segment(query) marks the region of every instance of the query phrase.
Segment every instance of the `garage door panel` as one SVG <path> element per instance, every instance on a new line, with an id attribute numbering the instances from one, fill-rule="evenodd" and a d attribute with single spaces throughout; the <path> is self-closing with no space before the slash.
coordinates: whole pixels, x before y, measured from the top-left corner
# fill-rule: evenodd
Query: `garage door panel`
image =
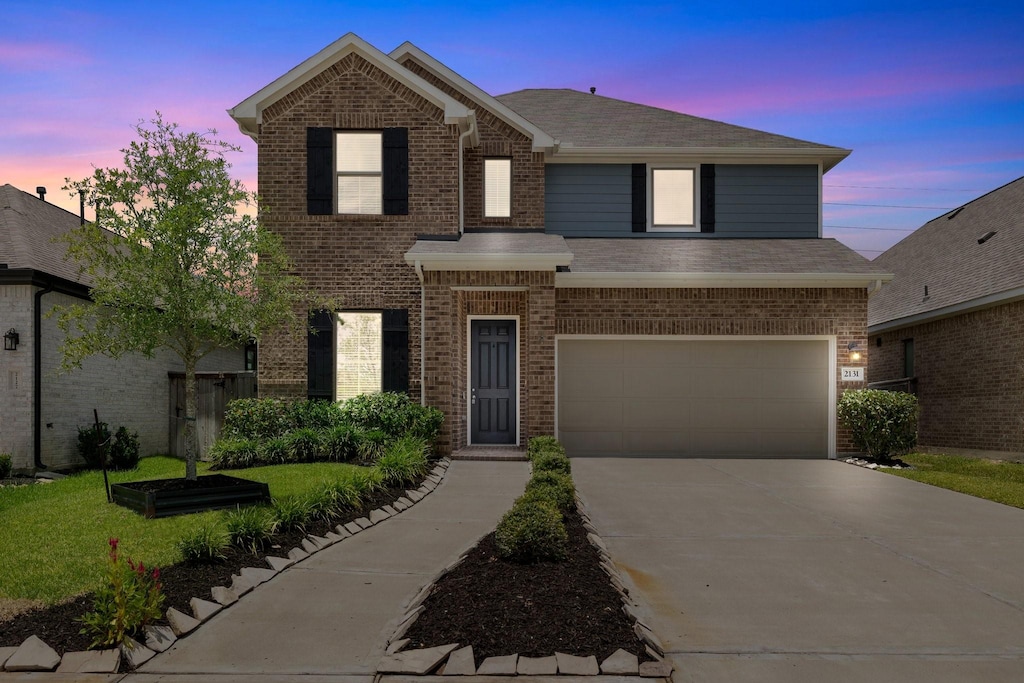
<path id="1" fill-rule="evenodd" d="M 630 368 L 645 368 L 662 369 L 668 367 L 688 367 L 694 364 L 692 349 L 687 345 L 682 345 L 675 341 L 660 341 L 646 340 L 641 342 L 631 341 L 623 341 L 623 363 Z"/>
<path id="2" fill-rule="evenodd" d="M 623 438 L 623 452 L 630 455 L 687 455 L 691 454 L 692 445 L 688 432 L 679 430 L 661 431 L 638 430 L 625 432 Z"/>
<path id="3" fill-rule="evenodd" d="M 562 430 L 575 431 L 600 430 L 606 431 L 623 429 L 623 404 L 621 400 L 590 400 L 586 401 L 566 401 L 563 405 L 564 409 L 560 414 L 561 426 Z"/>
<path id="4" fill-rule="evenodd" d="M 623 381 L 623 396 L 627 398 L 645 398 L 649 397 L 680 398 L 691 395 L 690 385 L 693 381 L 693 369 L 683 367 L 667 368 L 663 367 L 655 368 L 651 367 L 637 368 L 631 367 L 624 370 Z"/>
<path id="5" fill-rule="evenodd" d="M 594 366 L 575 365 L 559 368 L 559 387 L 560 395 L 567 399 L 598 399 L 612 397 L 619 401 L 624 394 L 624 372 L 622 367 Z"/>
<path id="6" fill-rule="evenodd" d="M 690 436 L 692 455 L 703 456 L 756 457 L 762 453 L 760 433 L 755 430 L 696 430 Z"/>
<path id="7" fill-rule="evenodd" d="M 760 350 L 760 367 L 775 369 L 806 369 L 827 370 L 829 366 L 828 347 L 826 343 L 815 341 L 792 341 L 779 344 L 764 344 Z"/>
<path id="8" fill-rule="evenodd" d="M 744 398 L 760 395 L 760 387 L 761 379 L 756 372 L 743 368 L 702 367 L 691 370 L 693 379 L 690 388 L 689 395 L 699 398 Z"/>
<path id="9" fill-rule="evenodd" d="M 558 361 L 559 368 L 576 366 L 587 368 L 599 368 L 611 366 L 621 366 L 623 362 L 623 342 L 619 341 L 597 340 L 571 340 L 560 345 L 560 355 Z"/>
<path id="10" fill-rule="evenodd" d="M 745 398 L 735 399 L 715 399 L 694 400 L 691 413 L 692 419 L 692 429 L 699 430 L 726 431 L 738 424 L 759 426 L 760 405 L 764 402 L 754 399 Z"/>
<path id="11" fill-rule="evenodd" d="M 821 457 L 827 450 L 826 436 L 815 431 L 785 431 L 769 432 L 762 433 L 763 449 L 768 452 L 772 452 L 793 457 Z"/>
<path id="12" fill-rule="evenodd" d="M 780 371 L 762 370 L 756 371 L 759 377 L 757 395 L 762 398 L 789 399 L 797 399 L 804 398 L 823 402 L 827 400 L 828 388 L 822 380 L 822 370 L 787 369 Z"/>
<path id="13" fill-rule="evenodd" d="M 560 436 L 561 441 L 569 453 L 578 454 L 619 454 L 624 452 L 623 447 L 622 432 L 609 432 L 589 431 L 587 432 L 562 432 Z"/>
<path id="14" fill-rule="evenodd" d="M 784 425 L 800 430 L 815 430 L 827 422 L 827 404 L 821 401 L 809 400 L 775 400 L 761 403 L 761 413 L 758 426 L 765 429 L 773 429 L 780 425 Z"/>
<path id="15" fill-rule="evenodd" d="M 677 429 L 690 423 L 691 402 L 687 400 L 670 399 L 654 400 L 645 400 L 634 399 L 623 402 L 623 424 L 633 429 L 640 430 L 663 431 L 669 429 Z"/>

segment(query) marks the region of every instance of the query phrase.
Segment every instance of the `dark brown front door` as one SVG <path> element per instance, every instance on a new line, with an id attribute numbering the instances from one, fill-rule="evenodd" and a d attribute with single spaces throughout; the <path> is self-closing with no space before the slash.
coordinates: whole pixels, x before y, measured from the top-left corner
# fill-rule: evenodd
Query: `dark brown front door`
<path id="1" fill-rule="evenodd" d="M 471 442 L 475 444 L 514 444 L 516 440 L 516 371 L 515 320 L 473 320 L 471 324 Z"/>

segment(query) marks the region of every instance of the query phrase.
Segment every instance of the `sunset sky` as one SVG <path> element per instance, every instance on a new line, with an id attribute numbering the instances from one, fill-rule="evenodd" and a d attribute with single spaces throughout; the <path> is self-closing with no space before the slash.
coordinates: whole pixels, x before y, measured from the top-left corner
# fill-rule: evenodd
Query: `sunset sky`
<path id="1" fill-rule="evenodd" d="M 938 214 L 1024 175 L 1024 10 L 1021 2 L 754 2 L 401 3 L 379 2 L 76 2 L 4 0 L 0 34 L 0 181 L 30 192 L 42 184 L 50 190 L 47 199 L 78 213 L 77 202 L 60 189 L 66 177 L 82 178 L 95 166 L 117 165 L 134 134 L 132 125 L 158 111 L 189 129 L 214 128 L 243 151 L 232 158 L 235 175 L 256 191 L 256 144 L 239 132 L 225 111 L 350 30 L 386 52 L 408 39 L 491 94 L 538 87 L 597 88 L 597 93 L 854 150 L 852 155 L 824 177 L 824 236 L 835 237 L 871 258 Z"/>

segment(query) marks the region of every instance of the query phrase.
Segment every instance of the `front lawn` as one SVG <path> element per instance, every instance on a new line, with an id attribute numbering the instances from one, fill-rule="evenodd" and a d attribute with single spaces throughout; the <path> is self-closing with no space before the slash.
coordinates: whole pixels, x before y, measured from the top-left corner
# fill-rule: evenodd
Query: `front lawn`
<path id="1" fill-rule="evenodd" d="M 117 536 L 123 553 L 150 566 L 165 566 L 182 560 L 175 544 L 183 535 L 206 521 L 227 513 L 219 511 L 157 519 L 147 519 L 123 507 L 106 502 L 101 472 L 84 472 L 50 484 L 35 484 L 24 488 L 0 488 L 0 600 L 29 599 L 51 604 L 95 588 L 104 573 L 108 538 Z M 269 483 L 272 497 L 277 498 L 301 493 L 356 466 L 342 463 L 321 462 L 261 467 L 231 471 L 233 476 Z M 151 457 L 142 459 L 137 470 L 109 474 L 111 483 L 184 476 L 184 462 L 168 457 Z M 208 463 L 199 463 L 199 475 L 210 469 Z"/>
<path id="2" fill-rule="evenodd" d="M 891 474 L 1024 509 L 1024 464 L 948 455 L 913 453 L 901 458 L 916 469 L 883 470 Z"/>

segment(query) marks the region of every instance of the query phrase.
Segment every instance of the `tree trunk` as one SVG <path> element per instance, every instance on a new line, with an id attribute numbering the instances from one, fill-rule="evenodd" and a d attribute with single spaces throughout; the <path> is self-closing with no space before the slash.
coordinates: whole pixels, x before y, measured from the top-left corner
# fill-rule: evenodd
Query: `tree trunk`
<path id="1" fill-rule="evenodd" d="M 197 477 L 198 448 L 197 443 L 197 392 L 195 371 L 196 367 L 195 359 L 185 359 L 185 398 L 186 410 L 184 430 L 185 442 L 186 480 L 195 481 Z"/>

